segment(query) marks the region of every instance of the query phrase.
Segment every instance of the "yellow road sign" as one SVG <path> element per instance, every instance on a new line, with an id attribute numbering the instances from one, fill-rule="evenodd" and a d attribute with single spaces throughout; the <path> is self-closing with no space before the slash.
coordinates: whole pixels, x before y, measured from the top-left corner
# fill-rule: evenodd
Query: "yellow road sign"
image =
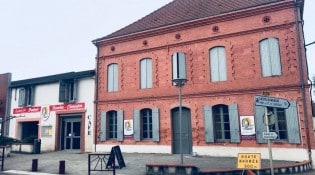
<path id="1" fill-rule="evenodd" d="M 239 153 L 238 155 L 237 164 L 237 168 L 242 169 L 261 169 L 261 154 L 259 153 Z"/>

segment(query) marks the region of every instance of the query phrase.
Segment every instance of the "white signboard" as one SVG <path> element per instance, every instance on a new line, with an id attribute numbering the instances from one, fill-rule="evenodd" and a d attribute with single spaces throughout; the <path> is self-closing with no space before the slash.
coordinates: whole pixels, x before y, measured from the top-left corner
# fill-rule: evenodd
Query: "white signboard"
<path id="1" fill-rule="evenodd" d="M 290 104 L 288 100 L 280 98 L 271 97 L 267 96 L 255 96 L 255 105 L 258 106 L 273 107 L 278 108 L 282 108 L 286 109 L 289 108 Z"/>

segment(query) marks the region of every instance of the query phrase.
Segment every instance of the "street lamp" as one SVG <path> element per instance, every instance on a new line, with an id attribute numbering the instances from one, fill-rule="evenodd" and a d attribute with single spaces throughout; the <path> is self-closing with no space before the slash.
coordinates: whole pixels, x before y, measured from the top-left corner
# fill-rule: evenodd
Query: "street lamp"
<path id="1" fill-rule="evenodd" d="M 181 99 L 182 91 L 182 86 L 186 85 L 187 79 L 175 79 L 174 78 L 173 83 L 176 84 L 174 85 L 179 87 L 179 121 L 180 121 L 179 123 L 180 127 L 179 125 L 180 139 L 180 150 L 181 160 L 181 164 L 183 164 L 183 156 L 182 139 L 182 97 Z"/>
<path id="2" fill-rule="evenodd" d="M 185 54 L 181 52 L 176 52 L 178 53 L 173 54 L 172 59 L 173 76 L 173 80 L 172 81 L 174 85 L 179 87 L 179 126 L 180 138 L 179 140 L 180 148 L 181 164 L 183 164 L 183 154 L 182 135 L 182 93 L 182 86 L 184 86 L 185 85 L 187 81 L 186 76 L 186 58 Z"/>

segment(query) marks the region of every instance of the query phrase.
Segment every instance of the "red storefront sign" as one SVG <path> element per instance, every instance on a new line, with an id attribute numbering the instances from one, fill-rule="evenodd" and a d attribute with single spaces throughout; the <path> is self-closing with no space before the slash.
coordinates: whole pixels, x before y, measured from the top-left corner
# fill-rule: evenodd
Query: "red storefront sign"
<path id="1" fill-rule="evenodd" d="M 50 110 L 50 111 L 54 111 L 69 110 L 74 110 L 85 109 L 85 103 L 70 103 L 72 104 L 67 104 L 51 105 L 49 106 Z"/>
<path id="2" fill-rule="evenodd" d="M 13 110 L 13 114 L 29 113 L 31 113 L 40 112 L 41 110 L 41 106 L 34 106 L 32 107 L 28 107 L 18 108 L 14 108 Z"/>

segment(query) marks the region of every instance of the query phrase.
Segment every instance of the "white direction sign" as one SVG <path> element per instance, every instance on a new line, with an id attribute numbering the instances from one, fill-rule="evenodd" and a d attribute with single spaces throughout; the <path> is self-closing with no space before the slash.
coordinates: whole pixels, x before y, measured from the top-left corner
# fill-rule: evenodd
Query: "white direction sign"
<path id="1" fill-rule="evenodd" d="M 278 108 L 282 108 L 286 109 L 289 108 L 290 104 L 288 100 L 286 99 L 272 97 L 266 96 L 255 96 L 255 105 L 258 106 L 273 107 Z"/>
<path id="2" fill-rule="evenodd" d="M 277 136 L 276 132 L 263 132 L 263 139 L 276 139 L 277 137 Z"/>

